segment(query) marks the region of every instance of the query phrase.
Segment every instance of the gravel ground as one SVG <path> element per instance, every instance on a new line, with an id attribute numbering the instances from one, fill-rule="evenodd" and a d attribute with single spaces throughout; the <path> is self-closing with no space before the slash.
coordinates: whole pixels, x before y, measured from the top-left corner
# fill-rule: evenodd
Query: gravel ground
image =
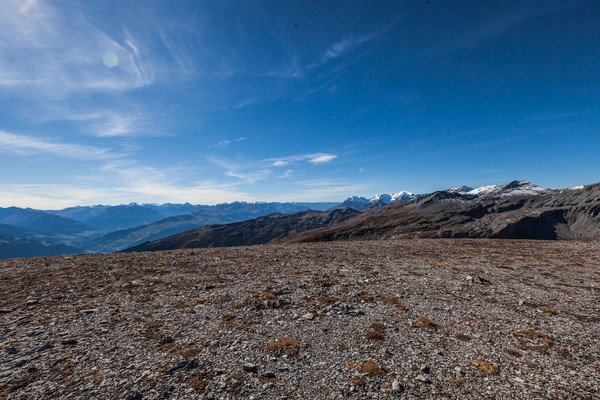
<path id="1" fill-rule="evenodd" d="M 600 242 L 477 240 L 437 240 L 346 241 L 342 242 L 182 250 L 151 253 L 90 255 L 0 261 L 0 399 L 369 399 L 483 399 L 600 399 Z"/>

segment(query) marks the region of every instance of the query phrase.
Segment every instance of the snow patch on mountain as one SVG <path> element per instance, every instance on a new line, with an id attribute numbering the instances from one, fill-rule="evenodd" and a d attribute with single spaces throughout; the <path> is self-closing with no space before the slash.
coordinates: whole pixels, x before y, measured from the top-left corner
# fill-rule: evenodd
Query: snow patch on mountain
<path id="1" fill-rule="evenodd" d="M 539 186 L 523 180 L 517 180 L 505 185 L 494 185 L 484 186 L 471 190 L 465 194 L 481 196 L 492 196 L 497 198 L 501 197 L 510 196 L 542 195 L 548 193 L 552 190 L 544 187 Z"/>
<path id="2" fill-rule="evenodd" d="M 463 186 L 455 188 L 448 189 L 447 191 L 453 193 L 458 193 L 465 194 L 473 190 L 474 190 L 474 188 L 464 185 Z"/>

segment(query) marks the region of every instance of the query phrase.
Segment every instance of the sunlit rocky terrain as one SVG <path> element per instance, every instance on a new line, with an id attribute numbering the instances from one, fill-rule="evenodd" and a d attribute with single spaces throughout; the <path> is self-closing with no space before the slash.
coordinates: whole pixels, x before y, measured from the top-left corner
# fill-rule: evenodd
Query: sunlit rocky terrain
<path id="1" fill-rule="evenodd" d="M 0 261 L 0 399 L 365 399 L 419 398 L 492 399 L 591 399 L 600 397 L 600 243 L 576 241 L 524 241 L 477 239 L 418 239 L 282 244 L 227 248 L 189 249 L 156 252 L 65 256 Z"/>

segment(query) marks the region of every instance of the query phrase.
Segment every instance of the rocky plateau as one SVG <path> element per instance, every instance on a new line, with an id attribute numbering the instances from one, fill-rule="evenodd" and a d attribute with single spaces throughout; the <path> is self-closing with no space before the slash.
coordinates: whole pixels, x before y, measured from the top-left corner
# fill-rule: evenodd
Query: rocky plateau
<path id="1" fill-rule="evenodd" d="M 239 247 L 0 260 L 0 399 L 426 399 L 592 399 L 600 397 L 600 242 L 469 239 L 382 240 L 279 244 Z"/>

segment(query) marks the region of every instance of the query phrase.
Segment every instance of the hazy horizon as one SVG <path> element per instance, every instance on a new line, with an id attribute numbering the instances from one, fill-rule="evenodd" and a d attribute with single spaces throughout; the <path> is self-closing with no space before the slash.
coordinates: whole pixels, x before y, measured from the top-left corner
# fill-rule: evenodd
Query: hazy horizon
<path id="1" fill-rule="evenodd" d="M 0 207 L 15 206 L 49 210 L 79 205 L 146 203 L 216 204 L 236 201 L 335 202 L 352 195 L 366 196 L 401 191 L 425 193 L 466 185 L 477 187 L 521 179 L 552 189 L 599 182 L 600 60 L 600 3 L 592 0 L 539 2 L 531 0 L 494 2 L 466 0 L 457 5 L 435 0 L 414 2 L 227 0 L 215 2 L 201 1 L 87 2 L 28 0 L 7 0 L 0 4 L 0 128 Z"/>

